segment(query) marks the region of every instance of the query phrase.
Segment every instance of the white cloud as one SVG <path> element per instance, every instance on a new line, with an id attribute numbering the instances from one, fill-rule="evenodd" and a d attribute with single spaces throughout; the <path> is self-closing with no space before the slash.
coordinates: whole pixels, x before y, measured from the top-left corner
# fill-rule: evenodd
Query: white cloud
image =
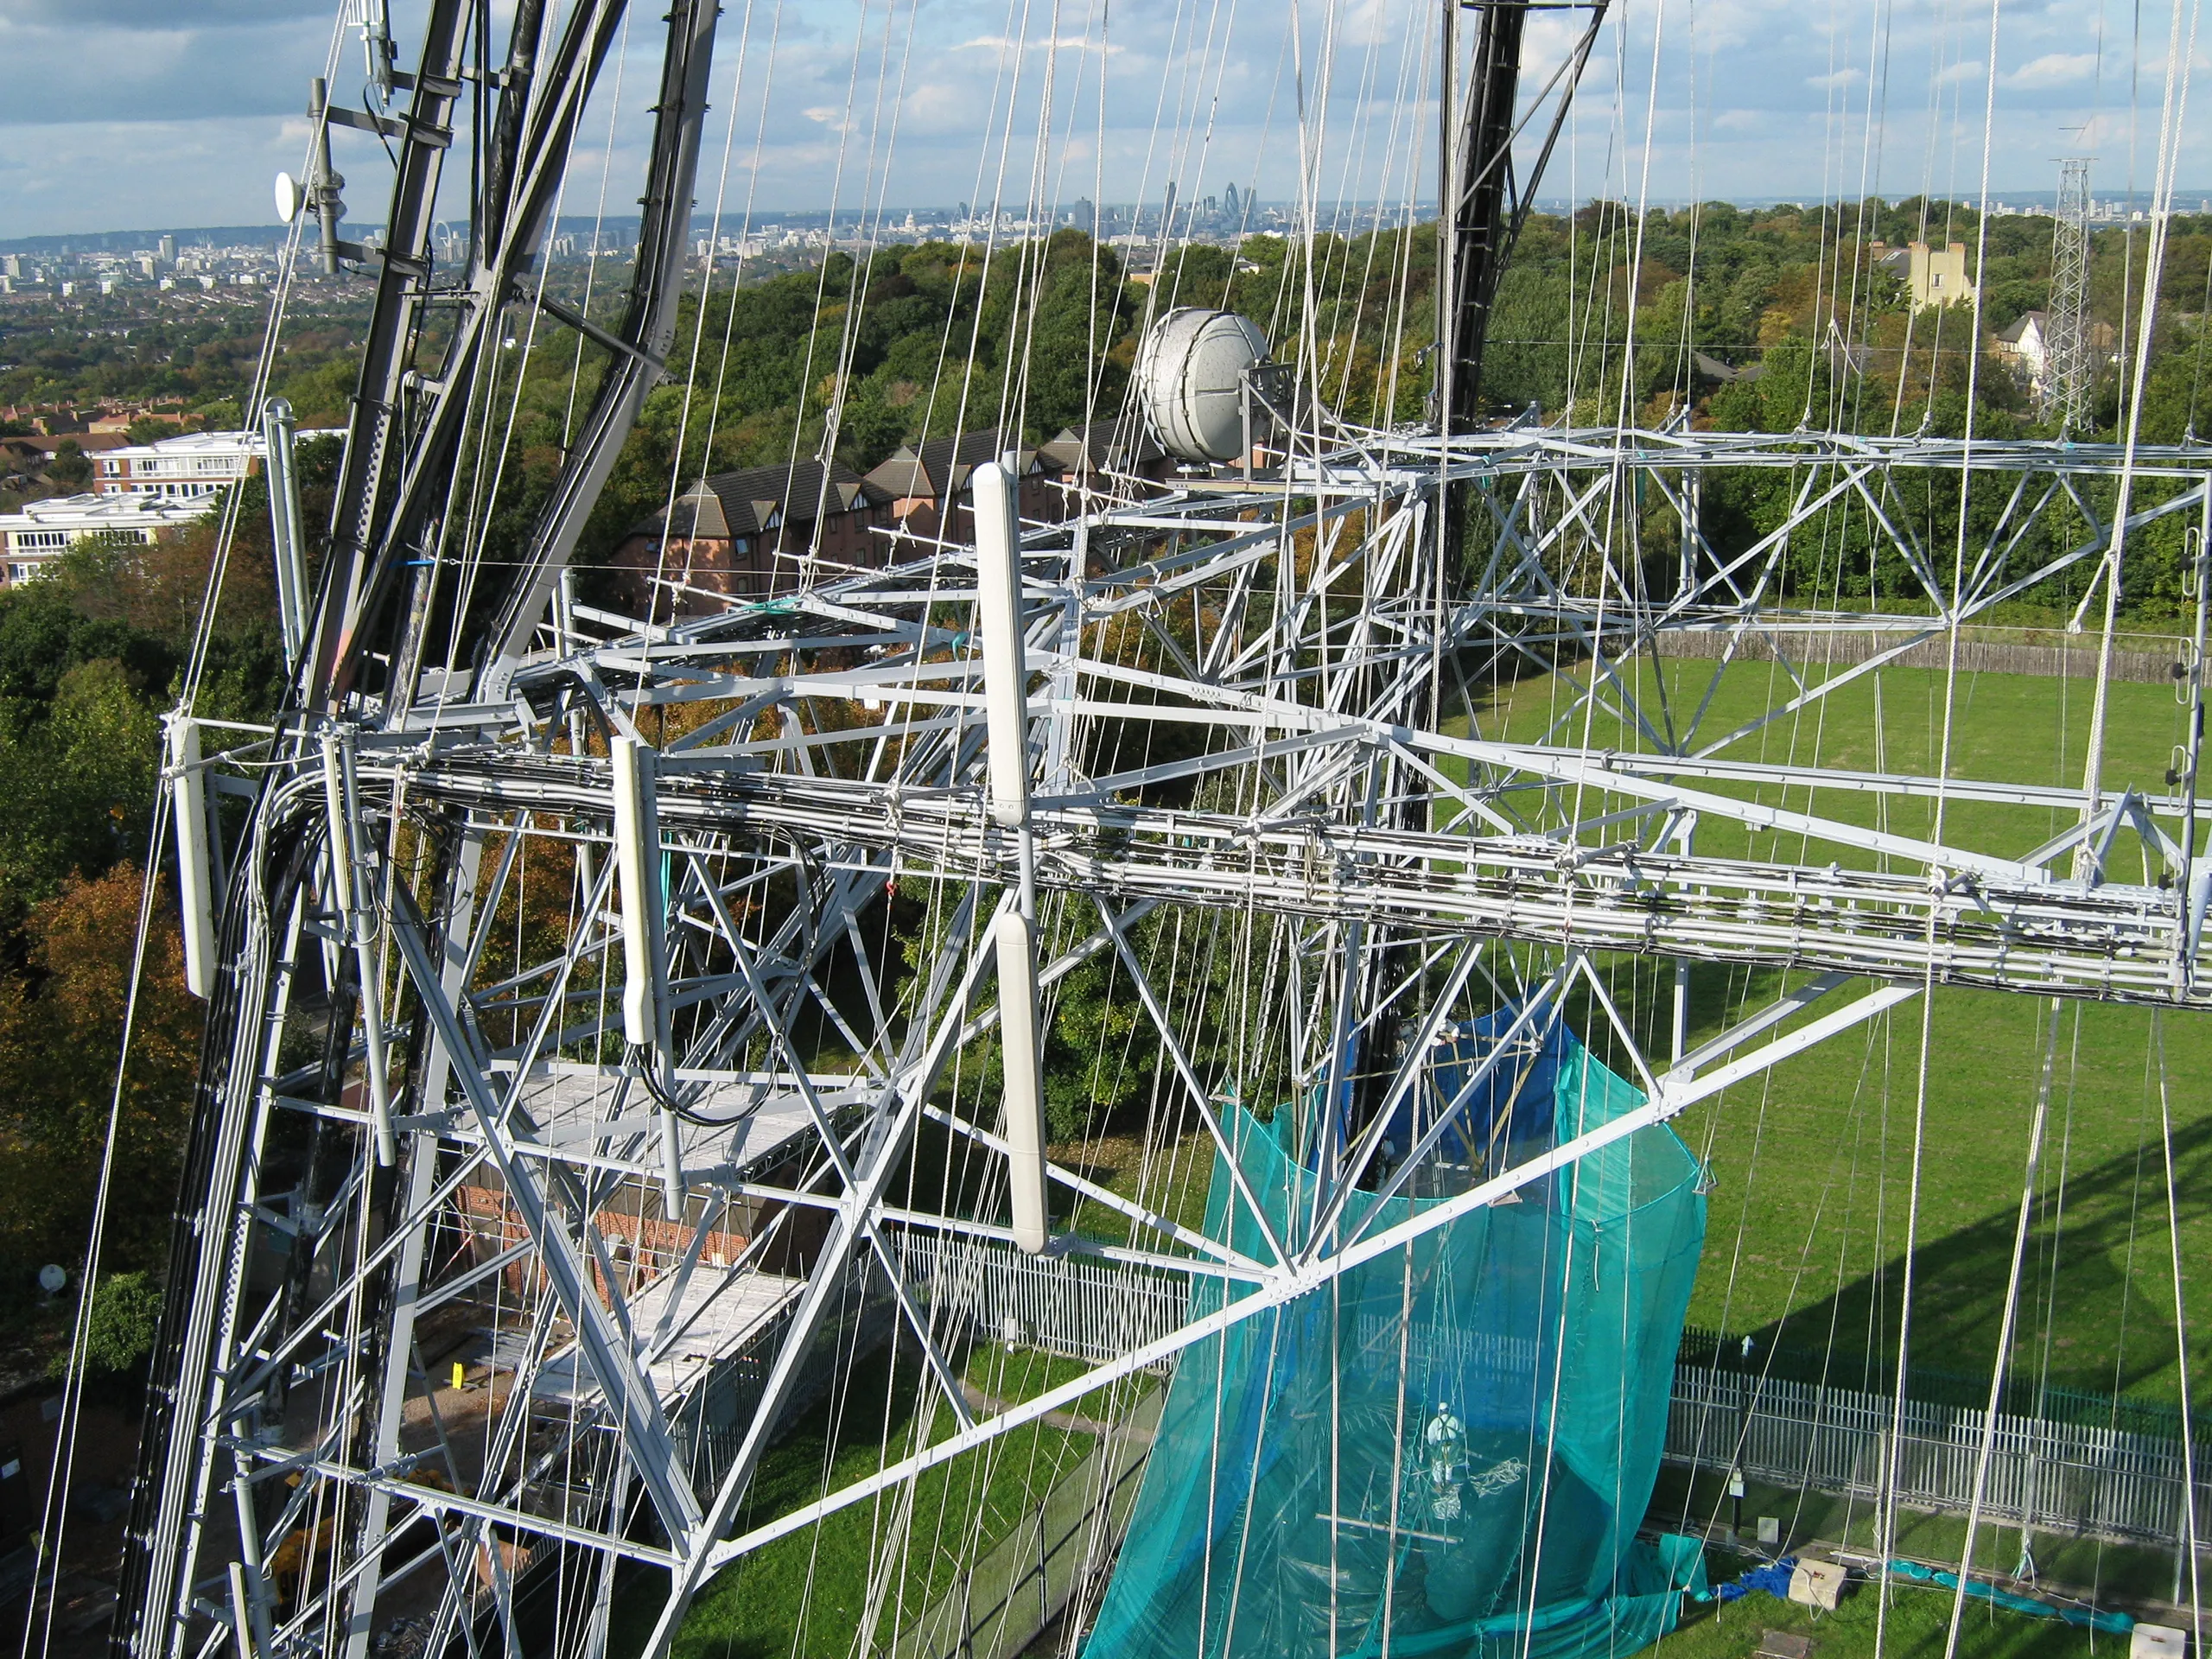
<path id="1" fill-rule="evenodd" d="M 1094 52 L 1117 54 L 1126 50 L 1123 46 L 1077 35 L 1066 35 L 1031 40 L 1019 40 L 1003 35 L 982 35 L 961 42 L 952 49 L 960 51 L 975 50 L 999 53 L 1040 50 Z"/>
<path id="2" fill-rule="evenodd" d="M 2029 89 L 2071 84 L 2089 79 L 2098 68 L 2098 58 L 2094 53 L 2082 54 L 2049 53 L 2036 58 L 2009 74 L 2000 77 L 2001 84 L 2009 88 Z"/>
<path id="3" fill-rule="evenodd" d="M 1434 0 L 1324 0 L 1298 9 L 1306 31 L 1295 79 L 1283 4 L 1197 5 L 1187 0 L 1059 0 L 1049 12 L 1027 0 L 724 0 L 699 194 L 707 216 L 734 105 L 723 214 L 841 205 L 927 206 L 1027 192 L 1040 124 L 1047 132 L 1046 180 L 1058 197 L 1158 201 L 1171 179 L 1186 200 L 1235 181 L 1280 201 L 1298 186 L 1300 93 L 1310 123 L 1325 121 L 1321 194 L 1390 200 L 1433 194 Z M 1860 189 L 1860 157 L 1878 158 L 1863 188 L 1885 194 L 1970 193 L 1977 181 L 1987 18 L 1951 7 L 1804 4 L 1804 0 L 1700 0 L 1612 10 L 1586 73 L 1580 105 L 1541 189 L 1547 199 L 1636 191 L 1648 147 L 1650 196 L 1813 197 Z M 0 0 L 0 118 L 11 162 L 0 171 L 0 235 L 270 222 L 268 177 L 300 166 L 306 78 L 322 72 L 332 48 L 331 0 Z M 2113 105 L 2121 56 L 2107 38 L 2103 112 L 2093 140 L 2068 131 L 2086 118 L 2096 13 L 2088 0 L 2037 0 L 2002 14 L 1993 187 L 2001 193 L 2052 188 L 2050 156 L 2091 146 L 2109 156 L 2129 142 L 2128 115 Z M 609 211 L 632 212 L 659 58 L 656 9 L 639 5 L 582 126 L 566 212 L 597 200 L 600 162 L 612 139 Z M 340 134 L 337 156 L 358 218 L 379 210 L 389 177 L 381 147 L 363 134 Z M 1541 11 L 1529 18 L 1524 89 L 1541 84 L 1580 36 L 1580 15 Z M 2212 183 L 2212 126 L 2193 121 L 2183 137 L 2183 194 Z M 334 95 L 358 104 L 361 54 L 350 31 L 339 41 Z M 415 48 L 425 0 L 393 0 L 404 62 Z M 2133 137 L 2146 154 L 2156 146 L 2158 98 L 2152 93 Z M 610 136 L 607 112 L 615 73 L 623 77 L 620 118 Z"/>

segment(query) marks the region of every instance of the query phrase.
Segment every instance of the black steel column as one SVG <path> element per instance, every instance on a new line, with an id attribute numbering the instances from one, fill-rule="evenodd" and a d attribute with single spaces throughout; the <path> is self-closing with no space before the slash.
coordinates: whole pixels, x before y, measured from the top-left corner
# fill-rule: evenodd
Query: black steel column
<path id="1" fill-rule="evenodd" d="M 1484 0 L 1460 123 L 1446 158 L 1446 192 L 1439 276 L 1448 276 L 1442 334 L 1444 398 L 1439 413 L 1446 432 L 1471 430 L 1479 418 L 1482 358 L 1497 288 L 1513 232 L 1511 143 L 1528 0 Z M 1446 121 L 1453 115 L 1457 10 L 1467 0 L 1446 0 Z"/>

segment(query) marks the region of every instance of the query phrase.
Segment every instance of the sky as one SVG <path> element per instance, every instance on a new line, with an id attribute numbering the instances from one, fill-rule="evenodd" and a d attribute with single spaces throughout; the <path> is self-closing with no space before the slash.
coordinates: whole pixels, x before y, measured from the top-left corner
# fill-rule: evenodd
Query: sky
<path id="1" fill-rule="evenodd" d="M 1172 181 L 1186 200 L 1235 184 L 1271 200 L 1381 202 L 1400 213 L 1433 196 L 1439 0 L 723 0 L 697 195 L 701 226 L 836 205 L 849 220 L 961 201 L 1071 207 L 1078 199 L 1157 201 Z M 2149 197 L 2166 131 L 2183 206 L 2212 188 L 2212 46 L 2195 39 L 2196 0 L 1625 0 L 1604 20 L 1542 194 L 1548 198 L 1804 200 L 1913 195 L 2050 192 L 2061 155 L 2092 154 L 2095 194 Z M 334 98 L 359 106 L 364 73 L 358 31 L 340 22 L 362 0 L 0 0 L 0 238 L 275 221 L 273 175 L 302 171 L 308 78 L 330 67 Z M 633 213 L 655 83 L 662 5 L 636 6 L 621 50 L 602 72 L 571 164 L 563 214 Z M 374 139 L 348 132 L 337 138 L 352 219 L 380 219 L 391 170 Z M 1522 85 L 1531 93 L 1562 60 L 1587 14 L 1552 10 L 1531 16 Z M 412 60 L 427 0 L 389 0 L 403 67 Z"/>

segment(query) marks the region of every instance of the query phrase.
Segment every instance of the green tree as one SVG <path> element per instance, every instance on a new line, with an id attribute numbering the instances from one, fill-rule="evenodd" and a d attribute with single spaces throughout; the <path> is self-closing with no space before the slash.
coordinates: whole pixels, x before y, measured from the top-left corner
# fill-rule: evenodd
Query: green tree
<path id="1" fill-rule="evenodd" d="M 92 465 L 74 438 L 63 438 L 57 446 L 54 457 L 45 468 L 45 475 L 51 483 L 70 491 L 81 491 L 92 477 Z"/>
<path id="2" fill-rule="evenodd" d="M 52 897 L 72 874 L 97 875 L 146 845 L 158 775 L 159 724 L 121 663 L 100 658 L 71 668 L 60 677 L 51 710 L 41 720 L 19 699 L 0 707 L 0 904 L 17 910 Z"/>
<path id="3" fill-rule="evenodd" d="M 82 1373 L 121 1376 L 136 1371 L 152 1352 L 156 1340 L 162 1303 L 161 1290 L 146 1271 L 138 1270 L 105 1275 L 96 1284 L 86 1324 Z M 69 1371 L 67 1353 L 57 1353 L 49 1364 L 49 1374 L 60 1378 Z"/>

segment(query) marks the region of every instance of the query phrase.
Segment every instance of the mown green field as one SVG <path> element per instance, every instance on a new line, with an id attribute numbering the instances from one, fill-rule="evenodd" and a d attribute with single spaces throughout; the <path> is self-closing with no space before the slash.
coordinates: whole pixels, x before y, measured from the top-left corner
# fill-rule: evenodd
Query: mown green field
<path id="1" fill-rule="evenodd" d="M 2171 1113 L 2182 1257 L 2199 1394 L 2210 1287 L 2188 1282 L 2212 1257 L 2212 1018 L 1944 988 L 1694 1109 L 1678 1126 L 1717 1179 L 1692 1322 L 1832 1354 L 1839 1382 L 1893 1365 L 1918 1134 L 1920 1160 L 1910 1350 L 1917 1364 L 1985 1376 L 1994 1356 L 2026 1171 L 2029 1129 L 2047 1052 L 2052 1066 L 2049 1126 L 2037 1173 L 2013 1360 L 2018 1376 L 2068 1387 L 2176 1400 L 2178 1382 L 2159 1081 Z M 1944 674 L 1891 668 L 1871 675 L 1720 751 L 1721 757 L 1929 775 L 1944 745 Z M 1961 673 L 1949 721 L 1950 776 L 2080 786 L 2092 686 L 2053 677 Z M 2104 783 L 2161 793 L 2183 713 L 2164 685 L 2112 686 Z M 1777 664 L 1740 664 L 1715 680 L 1714 664 L 1673 664 L 1665 686 L 1681 727 L 1709 692 L 1702 741 L 1717 740 L 1791 695 Z M 1476 723 L 1482 737 L 1529 741 L 1549 728 L 1583 741 L 1585 723 L 1562 677 L 1545 676 L 1505 688 Z M 2053 811 L 1951 803 L 1945 810 L 1945 838 L 1994 852 L 2022 854 L 2063 830 L 2071 818 Z M 1796 790 L 1769 803 L 1918 837 L 1934 826 L 1934 800 Z M 1774 974 L 1700 966 L 1693 975 L 1694 1040 L 1770 1000 L 1783 982 Z M 1700 853 L 1864 865 L 1864 854 L 1707 821 L 1698 830 Z M 1619 998 L 1657 1041 L 1671 979 L 1653 965 L 1617 957 L 1608 965 Z M 1603 715 L 1588 721 L 1586 741 L 1599 747 L 1649 748 L 1641 732 Z M 1655 707 L 1658 676 L 1646 664 L 1631 681 L 1641 702 Z M 2114 874 L 2140 880 L 2140 853 L 2131 852 Z"/>

